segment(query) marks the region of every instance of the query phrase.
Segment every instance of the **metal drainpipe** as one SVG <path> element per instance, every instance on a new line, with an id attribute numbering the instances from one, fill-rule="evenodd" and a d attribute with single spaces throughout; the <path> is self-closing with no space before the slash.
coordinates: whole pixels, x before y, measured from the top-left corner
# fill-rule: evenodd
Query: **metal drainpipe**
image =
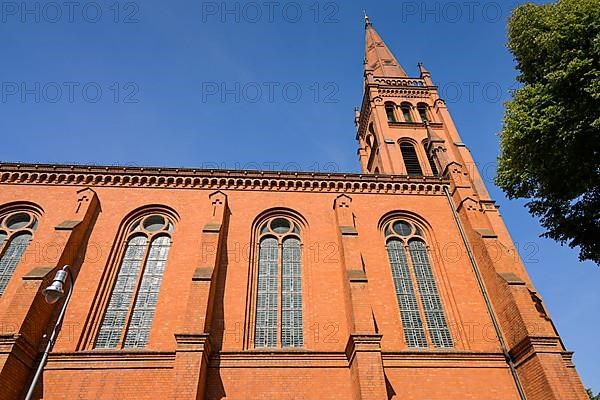
<path id="1" fill-rule="evenodd" d="M 489 298 L 479 269 L 475 260 L 469 244 L 463 227 L 461 223 L 454 203 L 447 186 L 444 186 L 444 191 L 450 205 L 454 218 L 459 230 L 469 257 L 473 269 L 480 289 L 482 293 L 487 309 L 489 313 L 503 353 L 512 375 L 517 389 L 519 393 L 521 400 L 526 400 L 525 393 L 520 381 L 513 361 L 507 349 L 499 324 L 495 315 Z"/>

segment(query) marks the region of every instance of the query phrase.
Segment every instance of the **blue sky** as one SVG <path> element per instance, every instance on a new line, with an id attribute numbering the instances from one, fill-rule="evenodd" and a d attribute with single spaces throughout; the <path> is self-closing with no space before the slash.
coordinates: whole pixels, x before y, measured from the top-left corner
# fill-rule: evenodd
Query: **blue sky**
<path id="1" fill-rule="evenodd" d="M 359 171 L 352 111 L 362 100 L 362 62 L 364 54 L 364 26 L 361 12 L 366 7 L 374 24 L 409 75 L 417 75 L 417 61 L 422 61 L 438 84 L 463 139 L 472 150 L 493 197 L 497 200 L 516 245 L 568 348 L 575 351 L 575 361 L 585 385 L 600 391 L 600 345 L 597 341 L 600 270 L 591 263 L 578 263 L 576 251 L 539 237 L 543 229 L 527 214 L 522 201 L 508 201 L 493 184 L 503 108 L 516 73 L 512 59 L 505 47 L 506 20 L 517 1 L 326 1 L 220 2 L 204 1 L 82 2 L 72 8 L 59 3 L 3 2 L 0 17 L 0 85 L 0 159 L 6 161 L 240 168 Z"/>

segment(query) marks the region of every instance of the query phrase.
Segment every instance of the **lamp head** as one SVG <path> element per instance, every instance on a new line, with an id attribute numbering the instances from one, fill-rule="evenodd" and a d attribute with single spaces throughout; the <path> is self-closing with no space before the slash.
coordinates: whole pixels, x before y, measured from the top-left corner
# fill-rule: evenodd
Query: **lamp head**
<path id="1" fill-rule="evenodd" d="M 66 267 L 57 272 L 52 283 L 46 288 L 42 292 L 46 302 L 50 304 L 56 303 L 64 294 L 64 287 L 66 279 L 68 273 Z"/>

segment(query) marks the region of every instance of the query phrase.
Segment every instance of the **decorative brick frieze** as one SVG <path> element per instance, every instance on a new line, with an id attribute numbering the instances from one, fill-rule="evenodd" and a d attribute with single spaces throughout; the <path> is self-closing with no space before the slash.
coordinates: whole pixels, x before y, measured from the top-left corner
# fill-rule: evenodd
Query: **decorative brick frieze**
<path id="1" fill-rule="evenodd" d="M 0 164 L 0 184 L 29 184 L 112 187 L 141 187 L 186 189 L 274 191 L 293 192 L 309 192 L 403 194 L 443 195 L 443 188 L 448 182 L 438 177 L 416 177 L 389 175 L 377 175 L 359 174 L 292 172 L 187 169 L 127 167 L 112 167 L 23 164 L 6 164 Z"/>

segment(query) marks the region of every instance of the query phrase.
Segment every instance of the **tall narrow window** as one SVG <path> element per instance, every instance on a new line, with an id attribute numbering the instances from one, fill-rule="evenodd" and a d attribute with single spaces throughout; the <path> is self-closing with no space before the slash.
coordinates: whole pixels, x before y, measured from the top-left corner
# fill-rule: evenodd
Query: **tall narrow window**
<path id="1" fill-rule="evenodd" d="M 425 244 L 420 238 L 409 239 L 408 245 L 411 258 L 424 311 L 425 317 L 432 343 L 436 347 L 452 347 L 453 343 L 449 331 L 435 280 L 429 260 Z"/>
<path id="2" fill-rule="evenodd" d="M 275 347 L 277 343 L 278 317 L 277 313 L 278 305 L 278 272 L 279 249 L 277 239 L 270 237 L 266 237 L 261 240 L 259 252 L 258 278 L 257 289 L 256 312 L 255 347 Z"/>
<path id="3" fill-rule="evenodd" d="M 395 220 L 388 223 L 385 227 L 386 245 L 391 268 L 406 341 L 409 347 L 428 347 L 432 345 L 436 347 L 453 347 L 453 343 L 439 295 L 421 228 L 416 225 L 405 220 Z M 427 339 L 426 330 L 429 335 Z"/>
<path id="4" fill-rule="evenodd" d="M 281 339 L 283 347 L 298 347 L 303 345 L 302 302 L 302 284 L 300 256 L 301 249 L 300 242 L 297 238 L 289 237 L 283 240 L 282 263 L 282 330 Z"/>
<path id="5" fill-rule="evenodd" d="M 401 108 L 402 114 L 405 122 L 413 122 L 413 120 L 411 114 L 411 105 L 408 103 L 403 103 L 400 108 Z"/>
<path id="6" fill-rule="evenodd" d="M 119 270 L 95 344 L 95 348 L 139 348 L 147 345 L 170 246 L 171 242 L 170 236 L 173 230 L 173 225 L 171 221 L 162 215 L 150 215 L 137 220 L 130 229 L 124 247 Z"/>
<path id="7" fill-rule="evenodd" d="M 254 348 L 287 347 L 300 347 L 304 346 L 303 335 L 302 287 L 301 247 L 300 230 L 298 224 L 288 218 L 274 217 L 263 223 L 260 229 L 259 236 L 256 296 L 256 305 L 254 343 Z"/>
<path id="8" fill-rule="evenodd" d="M 388 122 L 393 122 L 391 123 L 397 122 L 397 120 L 395 114 L 395 108 L 396 108 L 395 104 L 391 103 L 386 103 L 385 105 L 385 109 L 387 117 Z"/>
<path id="9" fill-rule="evenodd" d="M 387 243 L 388 255 L 392 270 L 392 274 L 395 286 L 397 300 L 400 308 L 401 319 L 404 329 L 405 339 L 410 347 L 427 347 L 427 342 L 412 280 L 402 241 L 392 237 Z"/>
<path id="10" fill-rule="evenodd" d="M 17 211 L 0 217 L 0 296 L 2 296 L 17 266 L 24 254 L 30 242 L 37 227 L 38 222 L 36 215 L 30 212 L 22 211 Z"/>
<path id="11" fill-rule="evenodd" d="M 429 120 L 427 110 L 427 105 L 422 103 L 420 103 L 417 105 L 417 109 L 422 122 L 424 123 L 425 122 Z"/>
<path id="12" fill-rule="evenodd" d="M 400 144 L 400 147 L 407 174 L 411 176 L 419 176 L 423 175 L 422 171 L 416 151 L 414 147 L 411 143 L 404 142 Z"/>

